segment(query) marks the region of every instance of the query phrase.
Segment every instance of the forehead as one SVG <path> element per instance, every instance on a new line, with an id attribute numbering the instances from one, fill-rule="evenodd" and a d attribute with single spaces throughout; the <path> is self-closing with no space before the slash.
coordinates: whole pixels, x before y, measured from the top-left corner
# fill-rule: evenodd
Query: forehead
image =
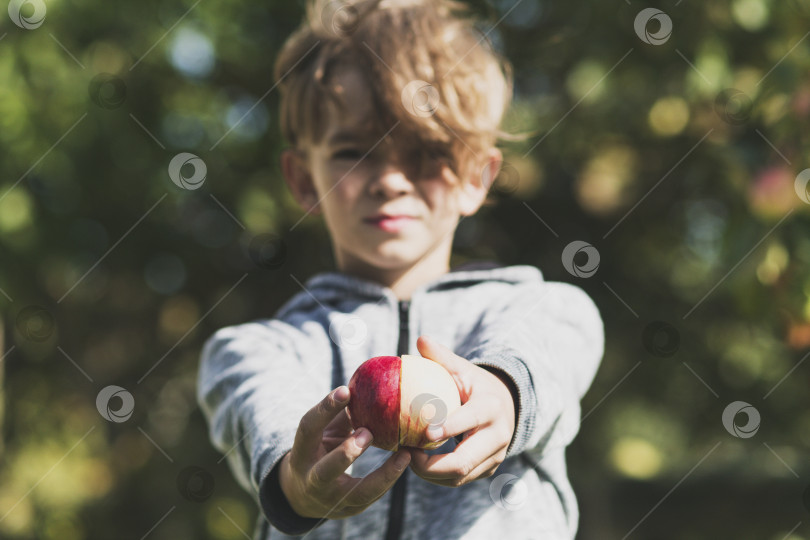
<path id="1" fill-rule="evenodd" d="M 350 68 L 341 68 L 336 70 L 331 79 L 331 86 L 344 105 L 340 105 L 332 100 L 326 100 L 326 123 L 322 142 L 328 145 L 345 141 L 361 139 L 370 137 L 375 129 L 372 105 L 373 98 L 370 88 L 363 77 L 357 70 Z"/>

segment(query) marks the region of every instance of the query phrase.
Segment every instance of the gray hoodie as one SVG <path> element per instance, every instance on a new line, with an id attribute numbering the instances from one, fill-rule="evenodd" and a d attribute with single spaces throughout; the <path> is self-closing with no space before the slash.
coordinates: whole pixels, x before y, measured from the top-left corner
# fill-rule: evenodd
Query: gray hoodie
<path id="1" fill-rule="evenodd" d="M 560 282 L 545 282 L 539 269 L 528 265 L 503 267 L 489 261 L 460 266 L 415 290 L 409 300 L 398 300 L 389 287 L 338 272 L 316 274 L 270 318 L 223 328 L 208 339 L 202 353 L 198 382 L 198 401 L 208 421 L 213 445 L 225 454 L 236 480 L 253 496 L 262 511 L 253 537 L 258 540 L 306 536 L 311 539 L 401 539 L 405 540 L 460 539 L 574 539 L 578 523 L 578 506 L 566 473 L 565 449 L 579 430 L 580 400 L 589 387 L 603 355 L 603 324 L 595 304 L 580 288 Z M 292 447 L 299 420 L 333 388 L 346 383 L 357 367 L 371 356 L 417 354 L 416 339 L 424 333 L 474 364 L 507 374 L 516 389 L 516 428 L 505 459 L 494 474 L 454 489 L 427 482 L 407 468 L 393 488 L 359 515 L 339 520 L 303 518 L 293 511 L 279 487 L 277 464 Z M 371 446 L 346 471 L 360 478 L 378 467 L 390 453 Z M 451 452 L 458 442 L 452 439 L 428 454 Z"/>

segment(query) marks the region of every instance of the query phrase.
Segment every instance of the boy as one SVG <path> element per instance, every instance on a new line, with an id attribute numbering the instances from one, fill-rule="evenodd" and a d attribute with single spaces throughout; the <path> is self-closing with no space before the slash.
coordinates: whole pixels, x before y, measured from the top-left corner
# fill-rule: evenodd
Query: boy
<path id="1" fill-rule="evenodd" d="M 339 271 L 316 275 L 271 318 L 221 329 L 206 342 L 201 359 L 198 400 L 210 424 L 212 443 L 225 454 L 238 481 L 255 496 L 262 511 L 255 533 L 257 539 L 303 536 L 314 539 L 472 539 L 511 538 L 573 539 L 579 511 L 567 477 L 564 450 L 579 429 L 579 401 L 590 384 L 603 354 L 603 325 L 594 303 L 577 287 L 545 281 L 536 267 L 475 263 L 449 269 L 453 234 L 460 219 L 479 210 L 502 159 L 494 145 L 511 92 L 511 69 L 476 34 L 461 5 L 447 1 L 374 1 L 308 5 L 308 19 L 286 43 L 275 65 L 281 92 L 281 128 L 291 147 L 282 153 L 282 171 L 293 195 L 306 212 L 324 215 Z M 433 440 L 449 439 L 442 447 L 428 451 L 404 447 L 393 453 L 369 446 L 374 434 L 363 426 L 353 431 L 346 415 L 348 377 L 368 357 L 416 353 L 444 365 L 457 383 L 462 404 L 430 435 Z"/>

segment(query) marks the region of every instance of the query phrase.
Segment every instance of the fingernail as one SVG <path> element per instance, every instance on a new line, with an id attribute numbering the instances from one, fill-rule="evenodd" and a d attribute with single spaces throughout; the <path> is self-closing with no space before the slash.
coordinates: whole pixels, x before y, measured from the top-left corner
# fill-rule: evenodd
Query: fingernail
<path id="1" fill-rule="evenodd" d="M 429 426 L 427 430 L 427 437 L 432 441 L 440 440 L 443 434 L 443 429 L 439 426 Z"/>
<path id="2" fill-rule="evenodd" d="M 348 393 L 348 388 L 343 385 L 334 390 L 333 396 L 337 402 L 343 402 L 347 400 L 349 396 Z"/>
<path id="3" fill-rule="evenodd" d="M 361 428 L 358 432 L 356 436 L 356 442 L 359 447 L 364 448 L 369 444 L 372 438 L 372 434 L 368 430 Z"/>

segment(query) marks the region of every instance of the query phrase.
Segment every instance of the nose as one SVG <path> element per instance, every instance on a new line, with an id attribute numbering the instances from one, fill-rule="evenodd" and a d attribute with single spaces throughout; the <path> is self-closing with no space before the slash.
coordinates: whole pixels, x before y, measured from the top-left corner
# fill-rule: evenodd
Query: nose
<path id="1" fill-rule="evenodd" d="M 371 195 L 388 199 L 413 192 L 414 187 L 406 171 L 396 163 L 389 162 L 380 166 L 379 170 L 373 177 L 370 183 L 370 189 Z"/>

